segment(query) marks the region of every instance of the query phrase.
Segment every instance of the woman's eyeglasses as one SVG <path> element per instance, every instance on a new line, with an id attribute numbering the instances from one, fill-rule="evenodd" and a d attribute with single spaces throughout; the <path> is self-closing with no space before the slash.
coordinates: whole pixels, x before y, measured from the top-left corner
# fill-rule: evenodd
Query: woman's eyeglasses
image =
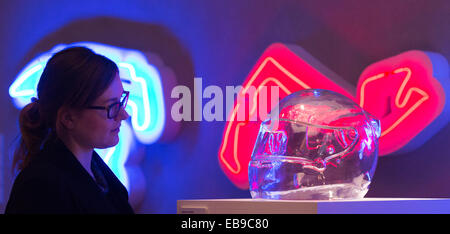
<path id="1" fill-rule="evenodd" d="M 120 100 L 120 101 L 113 103 L 108 106 L 90 106 L 86 108 L 89 109 L 99 109 L 103 110 L 103 109 L 107 111 L 107 116 L 109 119 L 113 119 L 117 117 L 122 107 L 125 109 L 125 107 L 126 107 L 129 95 L 129 91 L 124 91 Z"/>

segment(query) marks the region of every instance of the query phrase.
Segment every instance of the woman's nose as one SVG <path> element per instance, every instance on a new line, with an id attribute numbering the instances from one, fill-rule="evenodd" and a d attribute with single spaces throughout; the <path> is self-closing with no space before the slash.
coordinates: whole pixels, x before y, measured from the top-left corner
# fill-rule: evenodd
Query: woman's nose
<path id="1" fill-rule="evenodd" d="M 125 109 L 125 108 L 122 107 L 120 111 L 118 116 L 118 120 L 125 120 L 129 118 L 130 116 Z"/>

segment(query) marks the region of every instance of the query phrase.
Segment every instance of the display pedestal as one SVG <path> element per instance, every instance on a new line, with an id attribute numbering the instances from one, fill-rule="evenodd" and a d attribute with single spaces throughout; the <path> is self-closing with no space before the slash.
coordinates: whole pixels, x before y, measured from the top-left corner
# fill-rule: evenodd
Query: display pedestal
<path id="1" fill-rule="evenodd" d="M 373 214 L 380 213 L 384 214 L 393 213 L 399 214 L 416 213 L 450 213 L 450 199 L 424 198 L 363 198 L 365 199 L 347 200 L 278 200 L 256 199 L 216 199 L 194 200 L 181 200 L 177 201 L 177 213 L 180 214 L 350 214 Z"/>

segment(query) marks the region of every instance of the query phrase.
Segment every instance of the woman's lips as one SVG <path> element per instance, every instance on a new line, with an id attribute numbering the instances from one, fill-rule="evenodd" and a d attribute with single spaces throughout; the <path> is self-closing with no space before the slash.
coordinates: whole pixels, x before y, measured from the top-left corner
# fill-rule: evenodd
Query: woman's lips
<path id="1" fill-rule="evenodd" d="M 120 126 L 112 130 L 112 132 L 119 132 L 120 128 Z"/>

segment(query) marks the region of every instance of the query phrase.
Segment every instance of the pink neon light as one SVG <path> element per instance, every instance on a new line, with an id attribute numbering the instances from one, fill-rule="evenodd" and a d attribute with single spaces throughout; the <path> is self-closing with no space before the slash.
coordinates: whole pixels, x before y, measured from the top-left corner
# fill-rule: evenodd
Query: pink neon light
<path id="1" fill-rule="evenodd" d="M 426 53 L 419 51 L 409 51 L 388 59 L 383 60 L 373 64 L 366 68 L 360 77 L 358 85 L 358 98 L 362 107 L 380 119 L 382 129 L 379 147 L 379 155 L 386 155 L 394 152 L 405 146 L 441 114 L 445 103 L 445 92 L 438 80 L 433 77 L 433 66 L 432 62 Z"/>
<path id="2" fill-rule="evenodd" d="M 381 137 L 382 137 L 393 130 L 395 128 L 406 118 L 416 109 L 424 102 L 429 99 L 429 95 L 424 91 L 416 87 L 410 88 L 407 92 L 402 102 L 399 101 L 402 93 L 403 93 L 404 89 L 410 78 L 412 73 L 410 68 L 399 68 L 392 72 L 395 74 L 403 72 L 407 73 L 396 95 L 395 102 L 395 106 L 398 108 L 404 108 L 409 101 L 413 92 L 420 94 L 422 98 L 418 100 L 411 106 L 409 108 L 403 115 L 390 126 L 381 133 Z M 381 73 L 364 81 L 361 87 L 361 93 L 360 106 L 364 108 L 364 92 L 365 86 L 369 83 L 377 80 L 382 78 L 386 78 L 386 73 Z"/>
<path id="3" fill-rule="evenodd" d="M 250 73 L 239 95 L 242 97 L 253 94 L 247 92 L 251 86 L 256 87 L 256 91 L 251 98 L 253 104 L 249 112 L 249 118 L 256 114 L 256 109 L 259 92 L 261 87 L 277 85 L 280 89 L 279 94 L 280 99 L 296 91 L 315 87 L 320 88 L 326 88 L 343 94 L 353 99 L 353 96 L 339 85 L 329 79 L 318 70 L 304 60 L 298 58 L 298 56 L 282 44 L 274 44 L 266 50 L 257 63 L 255 67 Z M 260 122 L 240 121 L 235 120 L 238 112 L 245 108 L 245 103 L 241 101 L 235 103 L 235 107 L 231 113 L 228 119 L 223 137 L 223 142 L 219 150 L 219 162 L 223 170 L 235 185 L 243 189 L 248 188 L 248 180 L 247 176 L 248 170 L 247 166 L 249 162 L 251 153 L 259 128 Z M 264 115 L 256 119 L 265 119 Z M 239 100 L 245 100 L 244 98 L 238 99 Z"/>
<path id="4" fill-rule="evenodd" d="M 425 128 L 442 112 L 445 101 L 445 93 L 441 85 L 432 75 L 433 68 L 431 60 L 423 51 L 411 51 L 380 61 L 366 68 L 359 79 L 356 98 L 350 94 L 351 90 L 345 89 L 331 80 L 318 69 L 307 62 L 282 44 L 273 44 L 262 55 L 244 83 L 244 87 L 239 95 L 243 97 L 247 94 L 252 101 L 250 105 L 249 118 L 255 115 L 261 88 L 265 86 L 278 86 L 280 90 L 279 95 L 281 99 L 293 92 L 311 88 L 320 88 L 336 91 L 352 99 L 370 113 L 380 119 L 382 129 L 379 147 L 379 155 L 385 155 L 391 153 L 403 147 L 421 131 Z M 246 107 L 246 101 L 242 98 L 235 102 L 235 107 L 229 117 L 225 129 L 223 141 L 219 151 L 219 163 L 226 174 L 235 185 L 243 189 L 248 188 L 247 167 L 261 122 L 241 121 L 236 121 L 236 115 Z M 256 87 L 256 92 L 248 93 L 250 86 Z M 338 163 L 326 162 L 327 165 L 337 166 Z M 341 139 L 343 144 L 347 143 L 346 139 Z"/>

